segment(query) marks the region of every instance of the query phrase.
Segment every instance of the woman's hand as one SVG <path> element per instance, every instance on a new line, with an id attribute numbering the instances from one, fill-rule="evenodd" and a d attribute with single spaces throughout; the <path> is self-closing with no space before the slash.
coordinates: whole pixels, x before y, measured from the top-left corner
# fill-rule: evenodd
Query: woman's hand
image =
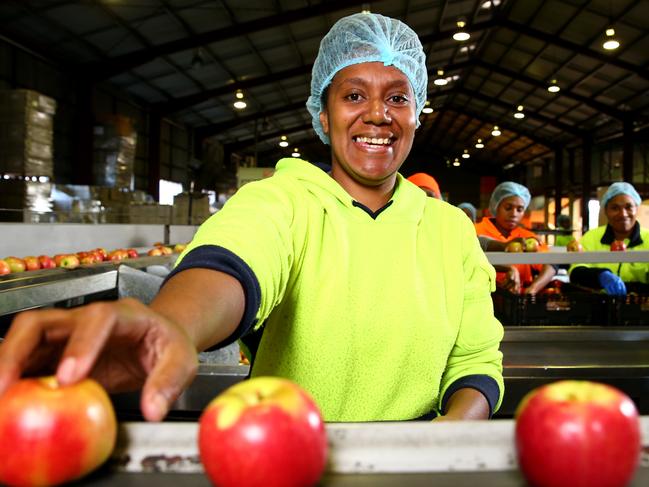
<path id="1" fill-rule="evenodd" d="M 138 301 L 128 298 L 113 302 L 96 303 L 69 310 L 54 309 L 23 312 L 16 317 L 4 341 L 0 346 L 0 395 L 25 373 L 38 374 L 55 373 L 61 385 L 75 383 L 88 376 L 95 378 L 111 392 L 120 392 L 142 388 L 141 403 L 142 413 L 147 420 L 158 421 L 165 416 L 171 404 L 194 378 L 198 364 L 196 348 L 183 329 Z"/>
<path id="2" fill-rule="evenodd" d="M 503 284 L 506 289 L 513 293 L 518 294 L 521 292 L 521 285 L 520 274 L 517 268 L 513 266 L 509 266 L 508 270 L 506 272 L 506 276 Z"/>

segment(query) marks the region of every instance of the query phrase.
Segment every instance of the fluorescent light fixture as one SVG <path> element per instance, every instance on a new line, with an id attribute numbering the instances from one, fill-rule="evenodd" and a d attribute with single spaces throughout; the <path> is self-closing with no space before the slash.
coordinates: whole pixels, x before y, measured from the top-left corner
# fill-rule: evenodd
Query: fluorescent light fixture
<path id="1" fill-rule="evenodd" d="M 292 153 L 292 157 L 298 158 L 302 156 L 301 155 L 298 149 L 299 148 L 294 148 Z"/>
<path id="2" fill-rule="evenodd" d="M 233 104 L 234 107 L 239 110 L 245 109 L 247 105 L 245 101 L 242 99 L 244 99 L 244 95 L 242 91 L 238 89 L 235 93 L 235 96 L 236 100 Z"/>
<path id="3" fill-rule="evenodd" d="M 448 83 L 447 79 L 443 77 L 444 73 L 443 69 L 438 69 L 437 72 L 438 77 L 434 80 L 434 84 L 438 86 L 443 86 L 447 84 Z"/>
<path id="4" fill-rule="evenodd" d="M 547 89 L 549 91 L 547 92 L 556 93 L 560 91 L 560 87 L 558 86 L 557 81 L 556 79 L 552 79 L 550 84 Z"/>
<path id="5" fill-rule="evenodd" d="M 607 50 L 613 50 L 617 49 L 620 45 L 619 41 L 615 37 L 615 31 L 612 27 L 605 30 L 606 37 L 604 42 L 602 45 L 603 48 Z"/>
<path id="6" fill-rule="evenodd" d="M 467 159 L 471 158 L 470 157 L 470 154 L 468 153 L 468 149 L 464 149 L 464 151 L 462 155 L 462 158 Z"/>
<path id="7" fill-rule="evenodd" d="M 426 100 L 424 107 L 422 110 L 422 111 L 424 114 L 428 114 L 433 113 L 434 109 L 429 105 L 431 105 L 429 100 Z"/>
<path id="8" fill-rule="evenodd" d="M 459 167 L 461 163 L 460 162 L 458 158 L 455 158 L 454 163 L 453 161 L 453 166 L 455 167 Z"/>
<path id="9" fill-rule="evenodd" d="M 496 137 L 501 135 L 501 132 L 498 126 L 496 125 L 491 132 L 492 136 Z"/>
<path id="10" fill-rule="evenodd" d="M 484 148 L 484 145 L 482 139 L 479 138 L 477 141 L 476 145 L 475 143 L 475 148 L 480 149 Z"/>
<path id="11" fill-rule="evenodd" d="M 279 146 L 284 148 L 289 146 L 289 143 L 287 139 L 287 136 L 283 135 L 280 138 Z"/>
<path id="12" fill-rule="evenodd" d="M 517 108 L 517 110 L 514 114 L 514 118 L 521 119 L 523 119 L 525 116 L 524 112 L 523 114 L 524 107 L 521 105 L 520 104 Z"/>
<path id="13" fill-rule="evenodd" d="M 462 42 L 466 41 L 470 38 L 470 34 L 465 30 L 466 22 L 462 21 L 464 20 L 458 20 L 457 23 L 458 30 L 453 34 L 453 39 L 457 41 Z"/>

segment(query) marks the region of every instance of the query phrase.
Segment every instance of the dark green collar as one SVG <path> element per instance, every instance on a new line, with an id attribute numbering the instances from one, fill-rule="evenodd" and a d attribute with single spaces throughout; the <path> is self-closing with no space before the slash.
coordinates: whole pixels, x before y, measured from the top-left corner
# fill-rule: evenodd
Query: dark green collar
<path id="1" fill-rule="evenodd" d="M 629 243 L 627 247 L 629 248 L 637 246 L 643 243 L 643 241 L 640 235 L 640 226 L 637 220 L 634 226 L 629 237 Z M 610 224 L 607 224 L 606 229 L 600 241 L 602 244 L 611 245 L 615 239 L 614 232 Z"/>

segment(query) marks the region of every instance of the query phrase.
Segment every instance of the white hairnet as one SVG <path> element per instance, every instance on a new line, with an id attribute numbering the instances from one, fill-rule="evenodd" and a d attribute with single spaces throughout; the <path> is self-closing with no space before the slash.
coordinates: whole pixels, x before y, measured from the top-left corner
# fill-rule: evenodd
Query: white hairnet
<path id="1" fill-rule="evenodd" d="M 602 198 L 600 204 L 602 208 L 605 208 L 608 202 L 613 198 L 617 196 L 622 194 L 630 196 L 634 200 L 637 205 L 641 205 L 641 197 L 635 189 L 630 183 L 624 182 L 616 182 L 611 184 Z"/>
<path id="2" fill-rule="evenodd" d="M 321 41 L 319 51 L 312 70 L 311 93 L 307 101 L 307 108 L 311 114 L 313 127 L 320 138 L 325 144 L 329 144 L 329 137 L 324 133 L 319 116 L 323 109 L 321 96 L 337 72 L 350 65 L 368 62 L 382 62 L 386 66 L 394 66 L 406 75 L 412 87 L 416 101 L 417 128 L 420 124 L 418 118 L 426 102 L 428 80 L 425 55 L 420 41 L 416 33 L 409 27 L 399 20 L 372 13 L 358 13 L 343 18 L 337 21 Z"/>
<path id="3" fill-rule="evenodd" d="M 508 197 L 515 196 L 520 197 L 523 201 L 526 210 L 530 202 L 531 198 L 529 190 L 524 186 L 515 182 L 507 181 L 499 184 L 493 191 L 490 199 L 489 208 L 491 214 L 495 216 L 497 212 L 497 209 L 502 200 Z"/>

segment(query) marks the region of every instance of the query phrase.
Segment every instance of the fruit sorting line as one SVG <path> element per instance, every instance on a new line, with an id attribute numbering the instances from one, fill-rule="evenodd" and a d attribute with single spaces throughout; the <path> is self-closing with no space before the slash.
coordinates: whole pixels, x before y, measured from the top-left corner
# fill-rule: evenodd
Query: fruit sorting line
<path id="1" fill-rule="evenodd" d="M 634 262 L 649 262 L 649 251 L 626 251 L 622 252 L 600 251 L 579 252 L 557 251 L 552 251 L 548 252 L 486 252 L 486 256 L 492 265 L 525 264 L 564 264 L 587 263 L 611 263 Z"/>
<path id="2" fill-rule="evenodd" d="M 522 487 L 526 484 L 516 464 L 514 445 L 514 422 L 510 420 L 434 423 L 422 422 L 363 423 L 359 424 L 333 423 L 327 425 L 330 450 L 327 472 L 319 485 L 328 487 L 337 486 L 451 486 L 456 487 L 480 485 L 506 487 Z M 209 482 L 202 472 L 196 441 L 197 423 L 122 423 L 117 447 L 108 466 L 101 472 L 83 481 L 80 485 L 169 485 L 208 486 Z M 643 449 L 641 464 L 630 487 L 649 485 L 649 417 L 645 416 L 641 418 Z"/>

